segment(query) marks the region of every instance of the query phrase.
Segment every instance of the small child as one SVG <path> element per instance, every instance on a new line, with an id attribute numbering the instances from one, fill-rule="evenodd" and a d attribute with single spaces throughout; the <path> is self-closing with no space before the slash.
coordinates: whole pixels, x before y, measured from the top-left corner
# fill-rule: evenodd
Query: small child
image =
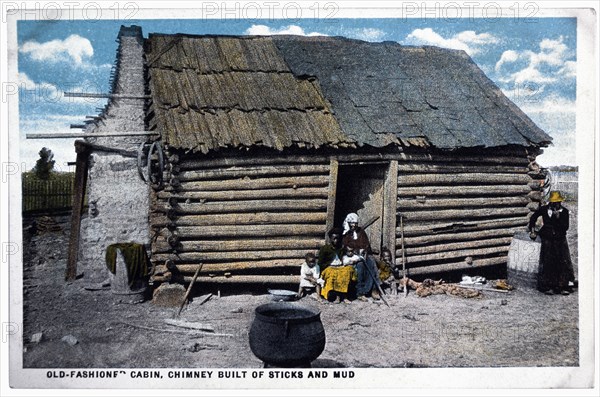
<path id="1" fill-rule="evenodd" d="M 299 299 L 313 292 L 317 291 L 317 297 L 321 300 L 321 288 L 324 284 L 324 280 L 320 276 L 320 269 L 316 262 L 317 262 L 316 257 L 313 253 L 307 253 L 305 256 L 305 263 L 302 264 L 301 269 L 301 276 L 298 294 L 297 295 Z"/>
<path id="2" fill-rule="evenodd" d="M 362 259 L 359 255 L 355 254 L 354 249 L 351 247 L 345 247 L 345 251 L 343 256 L 342 259 L 342 264 L 345 266 L 352 265 L 352 266 L 361 261 Z"/>
<path id="3" fill-rule="evenodd" d="M 387 247 L 383 247 L 381 252 L 379 261 L 377 261 L 377 267 L 379 272 L 380 280 L 382 284 L 382 288 L 390 288 L 392 295 L 397 295 L 398 289 L 398 283 L 400 276 L 398 269 L 392 261 L 392 257 L 391 252 Z"/>

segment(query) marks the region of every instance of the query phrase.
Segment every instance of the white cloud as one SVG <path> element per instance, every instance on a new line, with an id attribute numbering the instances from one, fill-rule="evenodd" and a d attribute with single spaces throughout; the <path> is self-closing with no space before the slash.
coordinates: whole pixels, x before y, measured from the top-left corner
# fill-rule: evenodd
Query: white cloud
<path id="1" fill-rule="evenodd" d="M 572 57 L 572 53 L 563 41 L 562 35 L 557 40 L 547 39 L 543 39 L 539 45 L 539 52 L 527 50 L 523 51 L 508 50 L 503 53 L 495 66 L 495 71 L 501 74 L 499 80 L 506 83 L 514 82 L 519 84 L 528 82 L 542 84 L 554 83 L 566 78 L 574 78 L 576 73 L 576 62 L 568 59 Z M 516 66 L 521 66 L 520 70 L 515 70 Z"/>
<path id="2" fill-rule="evenodd" d="M 23 72 L 19 72 L 18 75 L 19 87 L 26 90 L 32 90 L 36 89 L 36 85 L 34 81 L 29 78 L 27 74 Z"/>
<path id="3" fill-rule="evenodd" d="M 84 60 L 93 56 L 94 51 L 90 41 L 86 38 L 74 34 L 63 40 L 57 39 L 42 43 L 33 40 L 25 42 L 19 49 L 19 52 L 30 56 L 32 60 L 41 61 L 57 62 L 66 61 L 71 61 L 78 65 L 84 65 Z"/>
<path id="4" fill-rule="evenodd" d="M 372 28 L 364 28 L 360 29 L 351 29 L 343 34 L 348 37 L 366 41 L 374 42 L 375 41 L 380 41 L 384 37 L 386 33 L 380 29 Z"/>
<path id="5" fill-rule="evenodd" d="M 563 66 L 558 72 L 561 76 L 569 78 L 575 78 L 576 76 L 577 66 L 575 61 L 566 61 Z"/>
<path id="6" fill-rule="evenodd" d="M 529 100 L 521 105 L 521 109 L 529 115 L 531 114 L 544 113 L 562 113 L 574 115 L 576 114 L 576 101 L 568 99 L 557 94 L 551 94 L 537 101 L 533 100 Z"/>
<path id="7" fill-rule="evenodd" d="M 485 46 L 498 43 L 499 39 L 489 33 L 477 33 L 474 31 L 464 31 L 456 34 L 450 38 L 445 38 L 429 27 L 424 29 L 414 29 L 406 38 L 407 44 L 424 45 L 431 45 L 460 50 L 464 51 L 471 56 L 482 52 Z"/>
<path id="8" fill-rule="evenodd" d="M 562 36 L 557 40 L 545 39 L 539 44 L 541 51 L 538 53 L 531 53 L 531 60 L 532 64 L 536 65 L 544 63 L 555 66 L 560 65 L 564 62 L 564 58 L 568 53 L 568 48 L 563 42 L 563 38 Z"/>
<path id="9" fill-rule="evenodd" d="M 557 77 L 549 74 L 546 75 L 531 65 L 526 68 L 514 73 L 510 75 L 509 81 L 512 81 L 518 84 L 532 83 L 543 84 L 553 83 L 557 81 Z"/>
<path id="10" fill-rule="evenodd" d="M 306 33 L 302 27 L 295 25 L 290 25 L 286 27 L 279 29 L 273 29 L 265 25 L 253 25 L 245 31 L 245 34 L 250 35 L 290 35 L 313 36 L 326 36 L 326 34 L 315 32 Z"/>
<path id="11" fill-rule="evenodd" d="M 568 99 L 556 94 L 544 97 L 537 101 L 531 99 L 521 104 L 520 107 L 536 124 L 553 138 L 553 144 L 544 150 L 544 154 L 537 158 L 537 162 L 544 167 L 560 165 L 576 165 L 576 101 Z"/>
<path id="12" fill-rule="evenodd" d="M 23 72 L 19 72 L 18 76 L 19 84 L 19 89 L 26 91 L 21 95 L 29 95 L 33 94 L 39 99 L 44 98 L 48 99 L 53 98 L 56 100 L 60 100 L 63 95 L 62 94 L 55 85 L 45 82 L 37 83 L 32 80 L 27 74 Z"/>
<path id="13" fill-rule="evenodd" d="M 72 83 L 68 83 L 61 87 L 45 82 L 34 82 L 25 72 L 19 72 L 18 76 L 21 100 L 23 104 L 44 102 L 49 103 L 59 103 L 95 105 L 97 107 L 103 106 L 106 102 L 106 99 L 100 98 L 88 98 L 66 97 L 63 91 L 76 92 L 99 92 L 97 85 L 93 84 L 84 85 L 83 82 Z"/>
<path id="14" fill-rule="evenodd" d="M 20 122 L 20 134 L 21 138 L 19 143 L 20 149 L 20 163 L 25 171 L 30 170 L 34 167 L 36 161 L 39 157 L 38 153 L 43 147 L 47 147 L 53 152 L 56 162 L 55 169 L 62 171 L 68 171 L 67 162 L 75 161 L 74 139 L 26 139 L 26 134 L 33 133 L 49 133 L 78 132 L 79 130 L 70 129 L 69 123 L 74 123 L 81 122 L 85 116 L 71 116 L 59 114 L 50 114 L 41 118 L 22 120 Z"/>
<path id="15" fill-rule="evenodd" d="M 19 121 L 20 128 L 29 131 L 34 131 L 42 129 L 47 129 L 51 124 L 52 128 L 70 128 L 70 124 L 80 124 L 85 118 L 84 114 L 79 115 L 57 114 L 47 114 L 42 117 L 36 116 L 29 118 L 24 118 Z"/>
<path id="16" fill-rule="evenodd" d="M 519 54 L 515 51 L 511 50 L 507 50 L 502 53 L 500 60 L 496 63 L 495 68 L 496 72 L 497 71 L 505 64 L 512 63 L 517 61 L 519 57 Z"/>
<path id="17" fill-rule="evenodd" d="M 496 37 L 489 33 L 482 33 L 478 34 L 474 31 L 462 31 L 453 37 L 462 42 L 471 44 L 484 45 L 497 43 L 500 41 Z"/>
<path id="18" fill-rule="evenodd" d="M 562 135 L 553 135 L 553 141 L 552 145 L 544 149 L 544 153 L 536 158 L 537 163 L 544 167 L 548 167 L 564 165 L 577 165 L 576 146 L 576 142 L 574 132 L 573 135 L 568 134 Z"/>

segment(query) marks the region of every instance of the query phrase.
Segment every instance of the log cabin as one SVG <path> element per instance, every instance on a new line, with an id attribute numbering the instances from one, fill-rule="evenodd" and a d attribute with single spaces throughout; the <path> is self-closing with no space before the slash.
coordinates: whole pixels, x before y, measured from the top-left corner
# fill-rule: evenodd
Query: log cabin
<path id="1" fill-rule="evenodd" d="M 132 240 L 147 245 L 155 275 L 165 271 L 169 263 L 189 281 L 202 263 L 198 281 L 205 283 L 279 284 L 296 282 L 304 254 L 320 248 L 330 227 L 340 226 L 347 212 L 357 212 L 362 220 L 380 216 L 367 230 L 374 252 L 389 246 L 399 265 L 405 257 L 409 275 L 417 278 L 454 270 L 477 275 L 484 268 L 505 266 L 512 235 L 524 227 L 541 197 L 536 158 L 552 140 L 503 94 L 465 52 L 433 47 L 410 47 L 390 42 L 374 43 L 338 37 L 269 36 L 226 36 L 174 34 L 151 34 L 145 39 L 139 26 L 121 27 L 110 98 L 102 112 L 85 126 L 86 138 L 77 142 L 79 180 L 85 185 L 91 212 L 74 221 L 71 262 L 80 263 L 87 275 L 97 274 L 107 244 Z M 124 133 L 118 136 L 94 136 L 108 131 Z"/>

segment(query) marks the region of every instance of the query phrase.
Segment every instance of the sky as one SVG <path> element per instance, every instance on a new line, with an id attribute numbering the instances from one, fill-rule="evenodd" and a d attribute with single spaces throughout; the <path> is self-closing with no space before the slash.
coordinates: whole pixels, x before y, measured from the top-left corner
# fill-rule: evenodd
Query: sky
<path id="1" fill-rule="evenodd" d="M 516 18 L 460 19 L 404 18 L 322 19 L 236 19 L 224 21 L 219 19 L 107 20 L 19 21 L 17 25 L 21 162 L 28 169 L 33 168 L 40 149 L 45 146 L 54 151 L 57 170 L 68 170 L 66 163 L 75 159 L 73 139 L 25 140 L 26 133 L 76 132 L 80 129 L 70 129 L 70 124 L 82 124 L 86 117 L 97 115 L 107 101 L 103 99 L 64 98 L 63 91 L 108 92 L 110 73 L 117 47 L 116 38 L 121 25 L 141 25 L 145 38 L 150 33 L 222 34 L 235 35 L 258 34 L 288 34 L 341 36 L 373 42 L 392 41 L 405 45 L 429 45 L 464 50 L 496 85 L 541 128 L 554 138 L 553 144 L 537 160 L 542 166 L 577 165 L 575 153 L 576 77 L 576 18 Z"/>

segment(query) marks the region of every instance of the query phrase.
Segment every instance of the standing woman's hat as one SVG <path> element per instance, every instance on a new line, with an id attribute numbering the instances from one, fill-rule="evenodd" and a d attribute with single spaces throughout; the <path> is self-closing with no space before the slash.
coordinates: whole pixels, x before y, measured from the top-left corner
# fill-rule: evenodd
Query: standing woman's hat
<path id="1" fill-rule="evenodd" d="M 564 201 L 564 199 L 561 195 L 559 191 L 552 191 L 550 192 L 549 201 L 551 203 L 560 202 Z"/>

